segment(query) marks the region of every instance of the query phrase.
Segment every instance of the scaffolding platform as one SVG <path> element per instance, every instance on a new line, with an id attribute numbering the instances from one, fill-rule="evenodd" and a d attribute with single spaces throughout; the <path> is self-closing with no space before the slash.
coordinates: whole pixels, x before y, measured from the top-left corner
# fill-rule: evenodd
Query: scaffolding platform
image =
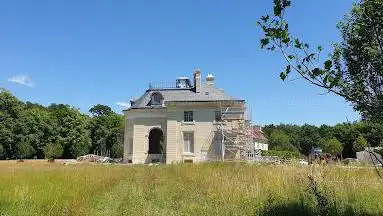
<path id="1" fill-rule="evenodd" d="M 223 161 L 230 160 L 248 160 L 248 152 L 253 150 L 253 140 L 252 131 L 251 116 L 244 103 L 234 104 L 228 107 L 220 107 L 221 113 L 221 117 L 220 124 L 218 124 L 218 130 L 221 134 L 221 144 L 222 154 L 221 158 Z"/>

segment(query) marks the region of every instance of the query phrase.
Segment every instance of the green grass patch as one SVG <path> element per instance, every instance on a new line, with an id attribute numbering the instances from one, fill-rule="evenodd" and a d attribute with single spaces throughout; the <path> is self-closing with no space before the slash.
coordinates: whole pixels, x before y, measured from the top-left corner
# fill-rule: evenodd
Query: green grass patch
<path id="1" fill-rule="evenodd" d="M 133 166 L 111 165 L 85 164 L 66 166 L 55 164 L 34 164 L 0 163 L 0 211 L 2 215 L 162 215 L 316 215 L 320 214 L 335 215 L 383 215 L 383 206 L 381 202 L 383 198 L 383 187 L 373 169 L 367 168 L 323 167 L 313 166 L 283 166 L 259 165 L 239 163 L 195 164 L 148 166 Z M 308 176 L 313 176 L 316 188 L 320 195 L 315 194 Z M 324 202 L 320 201 L 320 196 L 324 197 Z"/>

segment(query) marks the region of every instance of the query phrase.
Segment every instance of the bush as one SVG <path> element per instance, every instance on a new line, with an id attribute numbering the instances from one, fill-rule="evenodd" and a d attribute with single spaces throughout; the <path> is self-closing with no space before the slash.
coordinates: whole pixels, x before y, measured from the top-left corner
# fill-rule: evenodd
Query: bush
<path id="1" fill-rule="evenodd" d="M 274 150 L 270 150 L 268 151 L 262 151 L 262 156 L 277 156 L 281 158 L 291 159 L 298 158 L 299 158 L 300 155 L 299 152 L 289 151 L 280 151 Z"/>

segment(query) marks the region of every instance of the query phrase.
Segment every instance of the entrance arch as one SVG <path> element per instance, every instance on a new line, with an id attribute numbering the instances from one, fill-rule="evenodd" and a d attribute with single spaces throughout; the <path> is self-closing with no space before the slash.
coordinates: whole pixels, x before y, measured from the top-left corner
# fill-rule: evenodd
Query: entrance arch
<path id="1" fill-rule="evenodd" d="M 149 133 L 149 147 L 148 154 L 163 154 L 164 152 L 164 145 L 163 147 L 164 140 L 164 136 L 163 131 L 159 128 L 153 128 Z"/>

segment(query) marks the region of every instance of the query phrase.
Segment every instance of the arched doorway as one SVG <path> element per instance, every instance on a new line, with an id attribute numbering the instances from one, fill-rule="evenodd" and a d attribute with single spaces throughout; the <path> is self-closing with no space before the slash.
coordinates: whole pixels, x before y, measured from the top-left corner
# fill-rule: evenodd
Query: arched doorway
<path id="1" fill-rule="evenodd" d="M 149 147 L 148 154 L 163 154 L 164 150 L 163 141 L 164 143 L 164 136 L 162 130 L 158 128 L 153 128 L 149 133 Z"/>

